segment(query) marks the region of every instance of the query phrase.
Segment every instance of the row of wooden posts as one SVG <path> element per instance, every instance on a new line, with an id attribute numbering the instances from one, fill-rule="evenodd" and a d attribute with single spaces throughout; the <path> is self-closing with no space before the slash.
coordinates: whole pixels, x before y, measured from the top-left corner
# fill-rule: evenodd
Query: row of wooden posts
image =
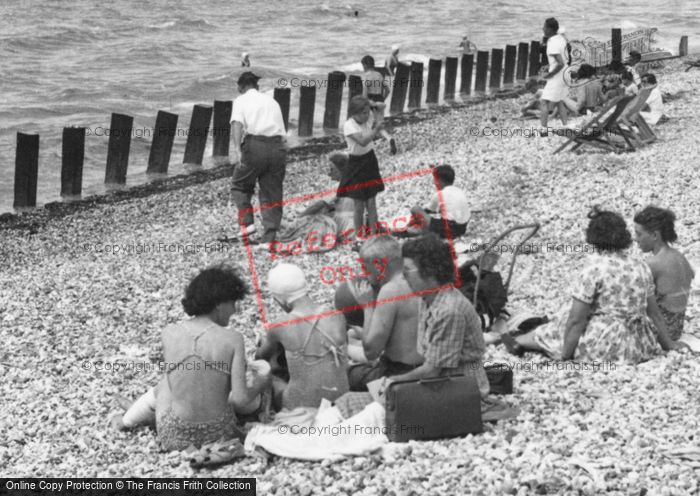
<path id="1" fill-rule="evenodd" d="M 537 75 L 543 62 L 540 41 L 532 41 L 486 51 L 478 51 L 474 54 L 463 54 L 461 58 L 447 57 L 444 62 L 438 59 L 429 59 L 425 103 L 429 105 L 438 103 L 442 78 L 444 90 L 443 101 L 454 101 L 457 90 L 457 68 L 461 66 L 459 93 L 466 97 L 473 93 L 483 94 L 489 89 L 493 91 Z M 213 105 L 194 105 L 182 163 L 201 165 L 203 158 L 213 112 L 213 157 L 229 157 L 231 101 L 215 101 Z M 15 169 L 14 208 L 32 207 L 36 205 L 39 146 L 39 135 L 18 132 Z M 61 197 L 75 198 L 81 196 L 86 129 L 82 127 L 70 127 L 63 129 L 61 181 Z M 114 113 L 111 118 L 105 178 L 105 184 L 125 185 L 133 124 L 132 116 Z M 393 115 L 403 112 L 408 96 L 408 109 L 419 108 L 422 102 L 424 65 L 418 62 L 398 63 L 388 109 Z M 151 174 L 167 174 L 179 115 L 160 110 L 157 115 L 149 157 L 147 172 Z M 328 76 L 323 123 L 325 129 L 338 129 L 346 76 L 343 72 L 333 71 Z M 300 86 L 298 135 L 302 137 L 312 136 L 316 95 L 316 86 Z M 291 94 L 291 88 L 275 88 L 273 97 L 280 104 L 285 124 L 288 128 Z M 620 29 L 612 29 L 613 59 L 622 60 L 622 37 Z M 351 75 L 347 79 L 348 99 L 362 92 L 361 76 Z M 687 36 L 681 42 L 681 52 L 687 53 Z"/>

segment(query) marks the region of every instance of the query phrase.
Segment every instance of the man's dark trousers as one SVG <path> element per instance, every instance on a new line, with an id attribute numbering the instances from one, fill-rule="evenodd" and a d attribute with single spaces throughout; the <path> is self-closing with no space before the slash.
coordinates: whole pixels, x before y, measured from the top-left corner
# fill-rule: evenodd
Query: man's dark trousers
<path id="1" fill-rule="evenodd" d="M 232 191 L 233 199 L 240 211 L 252 208 L 251 199 L 257 182 L 259 189 L 258 197 L 264 231 L 262 241 L 267 242 L 274 240 L 280 225 L 283 213 L 282 201 L 283 197 L 283 185 L 286 169 L 286 148 L 281 136 L 268 137 L 253 135 L 246 135 L 241 147 L 242 154 L 241 161 L 234 170 L 232 182 Z M 245 211 L 241 223 L 246 226 L 254 223 L 253 211 Z M 275 206 L 269 205 L 277 202 Z"/>

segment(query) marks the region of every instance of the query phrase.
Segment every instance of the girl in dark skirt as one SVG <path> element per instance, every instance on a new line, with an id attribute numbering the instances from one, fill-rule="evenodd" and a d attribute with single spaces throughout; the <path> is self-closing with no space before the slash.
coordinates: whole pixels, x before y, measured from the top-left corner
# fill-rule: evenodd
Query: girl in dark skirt
<path id="1" fill-rule="evenodd" d="M 384 190 L 383 184 L 373 146 L 373 141 L 382 129 L 381 123 L 373 122 L 370 118 L 370 102 L 365 96 L 357 95 L 350 100 L 349 107 L 349 118 L 344 125 L 344 134 L 348 147 L 349 159 L 347 167 L 343 169 L 337 195 L 339 197 L 351 197 L 354 201 L 354 226 L 356 231 L 361 237 L 370 235 L 373 227 L 377 228 L 378 220 L 375 198 L 376 194 Z M 369 226 L 364 225 L 364 215 L 367 212 Z"/>

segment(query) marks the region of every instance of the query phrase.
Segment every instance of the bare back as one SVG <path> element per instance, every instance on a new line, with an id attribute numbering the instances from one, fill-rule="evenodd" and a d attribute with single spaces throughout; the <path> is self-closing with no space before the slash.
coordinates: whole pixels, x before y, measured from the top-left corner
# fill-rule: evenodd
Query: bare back
<path id="1" fill-rule="evenodd" d="M 669 247 L 663 249 L 657 254 L 651 257 L 648 262 L 653 274 L 656 287 L 657 299 L 662 306 L 670 311 L 679 312 L 684 310 L 687 304 L 694 273 L 692 268 L 684 255 L 674 248 Z"/>
<path id="2" fill-rule="evenodd" d="M 416 351 L 417 343 L 419 300 L 416 296 L 391 303 L 397 306 L 392 329 L 383 354 L 390 360 L 412 365 L 423 363 L 423 357 Z M 382 287 L 378 296 L 378 300 L 410 294 L 413 293 L 401 273 L 399 273 Z"/>
<path id="3" fill-rule="evenodd" d="M 163 348 L 165 363 L 165 373 L 158 390 L 157 401 L 157 409 L 163 411 L 169 408 L 181 419 L 193 422 L 200 422 L 220 418 L 228 407 L 228 400 L 231 389 L 231 372 L 234 353 L 233 331 L 221 327 L 214 323 L 208 324 L 187 321 L 165 328 L 162 333 Z"/>

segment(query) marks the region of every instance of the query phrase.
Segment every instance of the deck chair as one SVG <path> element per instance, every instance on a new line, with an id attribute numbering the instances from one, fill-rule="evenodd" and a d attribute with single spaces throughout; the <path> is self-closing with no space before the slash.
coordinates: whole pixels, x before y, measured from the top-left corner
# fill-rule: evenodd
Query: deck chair
<path id="1" fill-rule="evenodd" d="M 656 141 L 657 137 L 643 117 L 639 113 L 645 105 L 648 98 L 653 88 L 643 88 L 631 103 L 625 109 L 618 120 L 624 133 L 629 132 L 629 136 L 636 146 L 640 147 L 652 142 Z"/>
<path id="2" fill-rule="evenodd" d="M 574 151 L 584 145 L 590 145 L 608 151 L 618 152 L 636 148 L 630 138 L 630 133 L 625 133 L 618 123 L 619 118 L 636 97 L 632 96 L 620 96 L 606 103 L 598 114 L 593 117 L 584 127 L 557 149 L 554 154 L 558 153 L 574 142 L 574 146 L 569 151 Z M 618 136 L 622 137 L 621 141 L 614 138 Z"/>

